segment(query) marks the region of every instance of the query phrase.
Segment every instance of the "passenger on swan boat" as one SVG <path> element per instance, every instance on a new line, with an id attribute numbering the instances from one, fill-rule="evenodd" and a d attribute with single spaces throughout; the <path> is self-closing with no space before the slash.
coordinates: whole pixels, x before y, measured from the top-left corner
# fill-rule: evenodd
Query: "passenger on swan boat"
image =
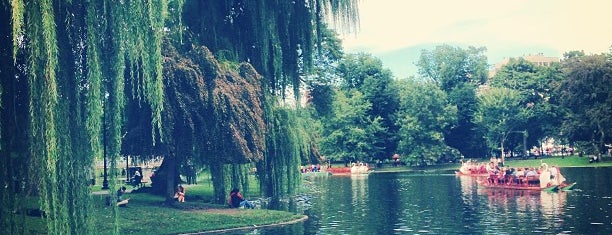
<path id="1" fill-rule="evenodd" d="M 499 168 L 490 164 L 487 168 L 489 176 L 487 178 L 486 183 L 491 186 L 499 185 L 500 186 L 504 185 L 516 187 L 534 187 L 547 188 L 553 186 L 558 186 L 562 188 L 568 185 L 565 178 L 556 166 L 549 168 L 546 163 L 542 163 L 539 169 L 531 168 L 519 168 L 517 169 L 506 167 Z"/>

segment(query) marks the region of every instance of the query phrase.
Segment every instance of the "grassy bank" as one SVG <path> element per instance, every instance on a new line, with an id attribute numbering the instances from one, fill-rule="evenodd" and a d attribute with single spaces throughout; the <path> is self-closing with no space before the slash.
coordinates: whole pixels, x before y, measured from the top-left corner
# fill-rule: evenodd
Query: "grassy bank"
<path id="1" fill-rule="evenodd" d="M 197 185 L 186 185 L 186 202 L 167 205 L 164 198 L 144 192 L 147 188 L 126 193 L 124 197 L 130 199 L 128 206 L 118 208 L 119 212 L 118 223 L 121 234 L 171 234 L 190 233 L 235 228 L 251 228 L 303 219 L 304 215 L 281 211 L 258 209 L 251 210 L 243 209 L 231 209 L 224 205 L 210 203 L 212 196 L 212 186 L 207 175 L 201 175 Z M 112 234 L 114 221 L 111 217 L 113 208 L 105 205 L 108 192 L 100 190 L 100 185 L 92 186 L 93 207 L 92 216 L 94 220 L 96 234 Z M 46 228 L 43 220 L 39 217 L 25 216 L 25 222 L 29 234 L 46 234 Z M 253 183 L 245 196 L 250 197 L 260 197 L 257 185 Z M 37 209 L 36 203 L 30 203 L 26 208 Z M 28 201 L 35 202 L 36 198 Z M 133 187 L 127 186 L 129 191 Z"/>
<path id="2" fill-rule="evenodd" d="M 199 201 L 188 201 L 184 203 L 176 203 L 171 206 L 164 205 L 163 198 L 144 193 L 133 193 L 126 195 L 131 198 L 127 207 L 119 207 L 119 223 L 121 234 L 166 234 L 189 233 L 222 229 L 242 227 L 252 227 L 289 221 L 301 218 L 303 216 L 287 212 L 279 211 L 257 209 L 253 210 L 241 209 L 229 209 L 224 205 L 218 205 L 206 203 Z M 101 205 L 97 205 L 95 210 L 97 215 L 96 221 L 97 229 L 102 234 L 112 231 L 112 221 L 110 215 L 112 208 Z"/>
<path id="3" fill-rule="evenodd" d="M 128 206 L 119 208 L 119 229 L 121 234 L 171 234 L 190 233 L 208 231 L 232 228 L 255 227 L 297 220 L 304 216 L 282 211 L 258 209 L 251 210 L 245 209 L 230 209 L 223 205 L 210 204 L 199 201 L 189 201 L 172 205 L 166 205 L 163 198 L 145 193 L 137 193 L 133 192 L 125 195 L 130 199 Z M 112 234 L 113 229 L 112 207 L 104 205 L 106 195 L 93 195 L 94 209 L 92 213 L 94 220 L 96 234 Z M 40 217 L 34 217 L 26 216 L 26 227 L 29 234 L 46 234 L 46 228 L 43 221 Z"/>

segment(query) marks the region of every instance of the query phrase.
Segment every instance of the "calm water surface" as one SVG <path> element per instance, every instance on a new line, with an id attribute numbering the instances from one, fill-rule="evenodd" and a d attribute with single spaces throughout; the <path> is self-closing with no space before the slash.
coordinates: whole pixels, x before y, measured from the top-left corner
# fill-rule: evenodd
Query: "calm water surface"
<path id="1" fill-rule="evenodd" d="M 453 174 L 430 175 L 410 173 L 375 173 L 364 176 L 307 177 L 306 187 L 309 192 L 297 200 L 297 208 L 310 217 L 305 222 L 283 227 L 239 232 L 239 234 L 535 234 L 612 234 L 612 168 L 561 168 L 562 172 L 570 182 L 579 182 L 574 191 L 554 193 L 483 189 L 478 187 L 475 179 L 468 177 L 458 177 Z"/>

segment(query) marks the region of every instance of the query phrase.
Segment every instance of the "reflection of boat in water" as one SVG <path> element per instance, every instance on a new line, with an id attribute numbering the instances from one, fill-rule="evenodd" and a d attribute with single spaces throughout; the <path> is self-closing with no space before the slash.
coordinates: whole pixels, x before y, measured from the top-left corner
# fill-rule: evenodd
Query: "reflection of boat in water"
<path id="1" fill-rule="evenodd" d="M 486 188 L 500 189 L 517 190 L 541 191 L 546 191 L 553 192 L 558 190 L 560 186 L 556 185 L 541 187 L 538 183 L 537 185 L 533 184 L 522 184 L 524 183 L 517 184 L 513 183 L 509 184 L 505 183 L 491 183 L 486 180 L 484 180 L 479 182 L 479 185 Z"/>
<path id="2" fill-rule="evenodd" d="M 332 173 L 324 171 L 320 171 L 316 172 L 303 172 L 302 175 L 305 176 L 327 176 L 332 174 Z"/>
<path id="3" fill-rule="evenodd" d="M 559 213 L 563 210 L 559 210 L 564 206 L 565 206 L 567 198 L 567 193 L 552 193 L 542 192 L 540 195 L 540 203 L 543 214 L 543 215 Z"/>
<path id="4" fill-rule="evenodd" d="M 505 210 L 532 211 L 539 210 L 543 216 L 548 217 L 562 214 L 566 203 L 568 192 L 549 192 L 533 190 L 515 190 L 488 188 L 480 188 L 477 195 L 484 196 L 488 199 L 489 207 L 497 209 L 502 208 Z"/>
<path id="5" fill-rule="evenodd" d="M 500 184 L 490 183 L 485 180 L 479 181 L 479 185 L 486 188 L 500 189 L 519 190 L 539 191 L 543 191 L 554 192 L 560 190 L 564 191 L 568 191 L 572 190 L 576 183 L 574 183 L 567 185 L 553 185 L 542 187 L 541 185 L 527 184 L 506 184 L 502 183 Z"/>
<path id="6" fill-rule="evenodd" d="M 351 167 L 344 167 L 334 168 L 330 167 L 325 170 L 333 175 L 344 175 L 363 174 L 367 174 L 371 172 L 371 168 L 365 164 L 365 165 L 361 163 L 357 164 L 353 163 Z"/>

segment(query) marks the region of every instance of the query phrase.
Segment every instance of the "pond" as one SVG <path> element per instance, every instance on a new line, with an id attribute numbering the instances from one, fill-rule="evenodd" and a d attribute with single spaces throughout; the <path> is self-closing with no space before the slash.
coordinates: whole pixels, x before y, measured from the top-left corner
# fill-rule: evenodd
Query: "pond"
<path id="1" fill-rule="evenodd" d="M 309 219 L 301 223 L 280 227 L 239 232 L 239 234 L 531 234 L 535 233 L 548 234 L 612 234 L 612 168 L 561 168 L 562 172 L 569 182 L 579 182 L 573 191 L 552 193 L 509 190 L 495 190 L 478 187 L 475 178 L 455 176 L 452 172 L 445 174 L 391 173 L 373 173 L 368 175 L 315 177 L 306 178 L 306 186 L 309 192 L 301 197 L 309 200 L 297 202 Z"/>

